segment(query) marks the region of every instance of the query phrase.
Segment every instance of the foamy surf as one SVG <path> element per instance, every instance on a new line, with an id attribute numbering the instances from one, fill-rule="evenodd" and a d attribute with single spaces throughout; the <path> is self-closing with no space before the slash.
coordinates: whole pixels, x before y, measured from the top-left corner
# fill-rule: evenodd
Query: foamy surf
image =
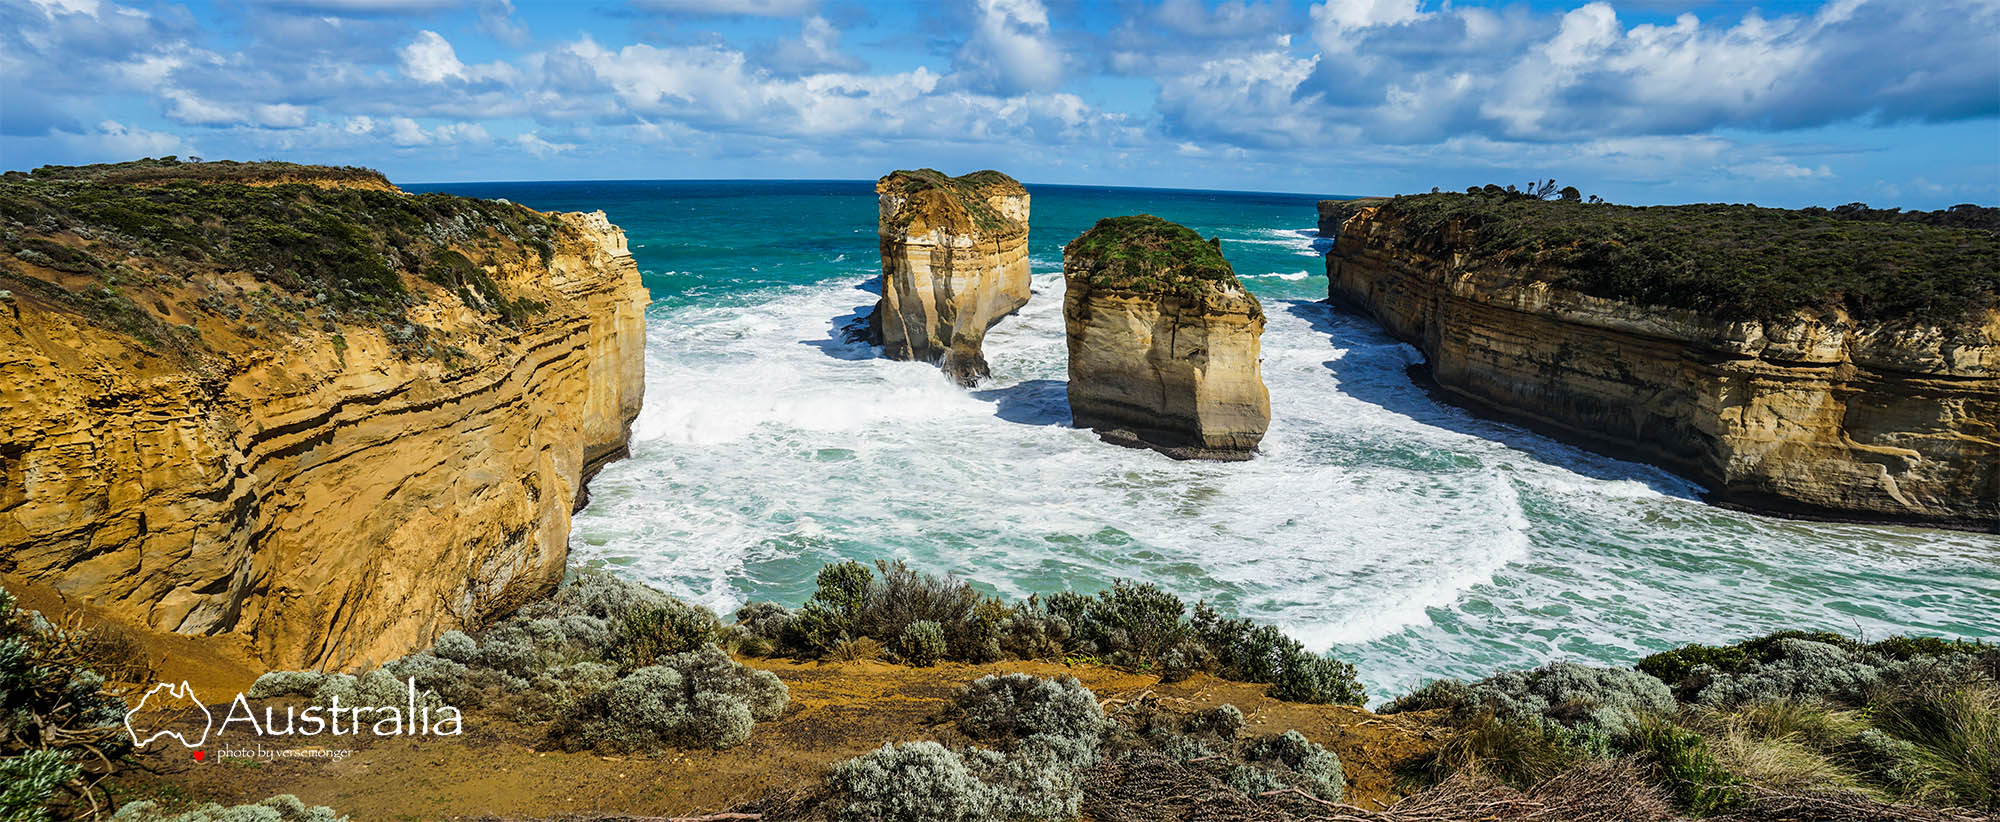
<path id="1" fill-rule="evenodd" d="M 1651 467 L 1608 459 L 1435 403 L 1405 373 L 1420 357 L 1366 320 L 1309 300 L 1321 292 L 1310 229 L 1207 225 L 1267 310 L 1263 370 L 1274 414 L 1261 455 L 1247 463 L 1186 463 L 1107 445 L 1068 425 L 1060 244 L 1103 213 L 1177 213 L 1174 199 L 1106 205 L 1073 193 L 1037 195 L 1037 210 L 1062 222 L 1035 228 L 1033 301 L 992 330 L 986 352 L 995 378 L 967 393 L 925 364 L 889 362 L 836 327 L 875 299 L 866 261 L 873 192 L 863 193 L 805 240 L 823 244 L 772 263 L 717 238 L 706 246 L 738 268 L 661 252 L 649 321 L 648 390 L 629 459 L 611 465 L 592 484 L 592 504 L 576 517 L 573 552 L 720 610 L 750 599 L 804 600 L 821 565 L 838 559 L 904 559 L 927 571 L 957 573 L 1010 598 L 1061 589 L 1096 590 L 1119 578 L 1143 581 L 1272 625 L 1354 662 L 1373 695 L 1392 695 L 1433 676 L 1474 676 L 1563 657 L 1617 664 L 1677 642 L 1723 640 L 1788 626 L 1992 637 L 2000 623 L 2000 600 L 1971 593 L 2000 589 L 2000 539 L 1988 535 L 1780 521 L 1716 509 L 1697 501 L 1695 486 Z M 620 221 L 656 248 L 674 245 L 665 231 L 622 216 Z"/>

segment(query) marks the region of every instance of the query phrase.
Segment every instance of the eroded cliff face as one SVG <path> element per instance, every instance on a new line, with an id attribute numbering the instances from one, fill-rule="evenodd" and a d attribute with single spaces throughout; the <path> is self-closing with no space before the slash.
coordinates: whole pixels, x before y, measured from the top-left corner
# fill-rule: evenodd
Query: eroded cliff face
<path id="1" fill-rule="evenodd" d="M 622 452 L 641 401 L 644 290 L 622 232 L 599 213 L 543 216 L 520 210 L 541 231 L 531 243 L 495 236 L 459 217 L 421 228 L 463 254 L 460 275 L 398 274 L 410 294 L 398 320 L 324 310 L 329 298 L 275 289 L 259 274 L 202 261 L 107 251 L 105 230 L 8 225 L 8 240 L 42 249 L 10 263 L 11 300 L 0 308 L 0 568 L 168 631 L 245 636 L 268 666 L 342 668 L 393 658 L 425 644 L 437 633 L 501 615 L 554 587 L 564 570 L 572 509 L 590 472 Z M 74 296 L 96 289 L 141 313 L 107 315 Z M 116 270 L 73 264 L 62 247 L 96 253 Z"/>
<path id="2" fill-rule="evenodd" d="M 890 358 L 937 363 L 960 385 L 971 386 L 990 373 L 982 351 L 984 334 L 994 324 L 1027 303 L 1030 293 L 1027 240 L 1030 197 L 1020 183 L 997 171 L 983 171 L 954 178 L 926 169 L 895 172 L 878 180 L 880 246 L 883 271 L 882 297 L 873 314 L 871 331 Z"/>
<path id="3" fill-rule="evenodd" d="M 1106 442 L 1152 449 L 1179 459 L 1250 459 L 1270 422 L 1269 396 L 1261 380 L 1259 344 L 1265 321 L 1260 303 L 1241 286 L 1216 246 L 1190 230 L 1153 216 L 1106 219 L 1065 248 L 1065 314 L 1068 348 L 1068 397 L 1074 425 L 1095 429 Z"/>
<path id="4" fill-rule="evenodd" d="M 1707 485 L 1715 502 L 1793 515 L 1886 520 L 2000 530 L 2000 312 L 1987 310 L 1955 326 L 1857 321 L 1843 309 L 1799 310 L 1778 321 L 1722 321 L 1691 311 L 1643 307 L 1552 287 L 1553 271 L 1479 263 L 1463 252 L 1434 256 L 1421 248 L 1472 249 L 1478 239 L 1458 228 L 1419 243 L 1388 210 L 1368 208 L 1347 220 L 1327 261 L 1331 298 L 1369 312 L 1393 334 L 1421 348 L 1438 386 L 1452 398 L 1605 452 L 1661 465 Z"/>

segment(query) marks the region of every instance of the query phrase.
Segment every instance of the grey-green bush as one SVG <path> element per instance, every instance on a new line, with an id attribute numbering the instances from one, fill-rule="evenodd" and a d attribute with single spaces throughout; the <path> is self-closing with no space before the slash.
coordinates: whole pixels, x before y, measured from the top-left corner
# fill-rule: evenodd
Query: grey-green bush
<path id="1" fill-rule="evenodd" d="M 139 801 L 126 804 L 111 817 L 116 822 L 345 822 L 348 818 L 325 806 L 308 806 L 295 796 L 282 793 L 253 804 L 226 807 L 212 803 L 177 814 L 166 813 L 153 801 Z"/>
<path id="2" fill-rule="evenodd" d="M 1273 781 L 1282 787 L 1297 787 L 1328 801 L 1344 800 L 1345 782 L 1344 770 L 1337 756 L 1293 729 L 1280 734 L 1268 735 L 1252 741 L 1243 754 L 1244 761 L 1269 773 Z"/>
<path id="3" fill-rule="evenodd" d="M 788 689 L 775 675 L 740 665 L 712 645 L 699 650 L 666 657 L 657 665 L 644 667 L 627 674 L 581 702 L 576 715 L 557 729 L 556 738 L 571 749 L 597 747 L 634 752 L 662 746 L 728 748 L 747 739 L 756 721 L 776 719 L 788 702 Z"/>
<path id="4" fill-rule="evenodd" d="M 845 822 L 960 822 L 984 819 L 990 814 L 994 801 L 994 789 L 972 774 L 963 757 L 935 742 L 922 741 L 891 745 L 833 766 L 827 782 L 838 806 L 836 818 Z"/>
<path id="5" fill-rule="evenodd" d="M 1079 769 L 1094 764 L 1097 747 L 1106 726 L 1106 718 L 1093 693 L 1071 676 L 1053 680 L 1018 673 L 999 676 L 987 675 L 962 688 L 954 697 L 959 731 L 974 739 L 1011 748 L 1034 740 L 1063 750 Z"/>
<path id="6" fill-rule="evenodd" d="M 1432 682 L 1413 694 L 1383 707 L 1382 713 L 1450 707 L 1461 720 L 1479 711 L 1489 711 L 1502 722 L 1552 722 L 1570 730 L 1612 741 L 1628 739 L 1636 732 L 1641 713 L 1672 714 L 1678 706 L 1668 687 L 1655 677 L 1629 669 L 1600 668 L 1561 660 L 1539 669 L 1503 672 L 1468 686 L 1447 681 Z"/>

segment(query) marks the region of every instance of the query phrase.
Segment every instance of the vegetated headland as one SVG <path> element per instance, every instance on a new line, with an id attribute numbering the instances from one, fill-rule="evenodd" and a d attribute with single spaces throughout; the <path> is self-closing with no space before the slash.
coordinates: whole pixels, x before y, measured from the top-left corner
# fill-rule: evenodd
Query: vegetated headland
<path id="1" fill-rule="evenodd" d="M 1627 667 L 1564 662 L 1390 694 L 1364 694 L 1350 665 L 1263 626 L 1141 583 L 1007 600 L 897 563 L 827 565 L 800 607 L 754 602 L 725 617 L 598 569 L 567 567 L 568 520 L 592 471 L 622 452 L 640 400 L 643 292 L 622 233 L 601 214 L 544 214 L 506 202 L 404 193 L 367 170 L 163 160 L 0 176 L 0 477 L 0 706 L 0 807 L 12 817 L 331 820 L 394 817 L 773 820 L 1972 820 L 2000 813 L 2000 649 L 1945 637 L 1857 638 L 1810 629 L 1662 652 Z M 1573 411 L 1618 436 L 1680 431 L 1688 471 L 1719 464 L 1721 489 L 1935 522 L 1981 522 L 1979 425 L 1990 425 L 1991 264 L 1984 212 L 1914 218 L 1853 209 L 1814 214 L 1713 206 L 1641 210 L 1487 190 L 1338 206 L 1330 287 L 1424 349 L 1440 383 L 1471 397 L 1512 375 L 1556 427 Z M 172 737 L 137 745 L 125 712 L 162 681 L 233 720 L 237 691 L 255 727 L 228 722 L 197 760 Z M 1673 430 L 1632 415 L 1632 384 L 1661 396 L 1712 390 L 1741 404 Z M 1156 248 L 1090 247 L 1108 289 L 1141 289 Z M 1857 274 L 1811 280 L 1811 269 L 1871 247 L 1901 255 Z M 298 717 L 332 715 L 346 731 L 305 733 Z M 1700 233 L 1716 236 L 1718 260 L 1699 257 Z M 1744 422 L 1775 415 L 1787 436 Z"/>

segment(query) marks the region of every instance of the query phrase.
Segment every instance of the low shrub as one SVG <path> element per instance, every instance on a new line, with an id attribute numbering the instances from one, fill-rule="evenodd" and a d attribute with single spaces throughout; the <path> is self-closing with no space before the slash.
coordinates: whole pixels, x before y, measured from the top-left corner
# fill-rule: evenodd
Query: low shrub
<path id="1" fill-rule="evenodd" d="M 920 573 L 899 562 L 877 562 L 878 579 L 866 566 L 850 561 L 827 566 L 819 574 L 814 595 L 795 612 L 766 602 L 740 608 L 732 634 L 770 639 L 777 652 L 808 659 L 826 659 L 865 637 L 886 645 L 902 657 L 905 631 L 914 623 L 935 622 L 944 637 L 944 652 L 936 659 L 980 663 L 1011 655 L 1025 659 L 1082 658 L 1160 675 L 1171 682 L 1196 671 L 1208 671 L 1229 679 L 1270 684 L 1273 698 L 1310 703 L 1362 704 L 1366 697 L 1350 665 L 1309 650 L 1274 627 L 1225 618 L 1203 602 L 1191 609 L 1158 586 L 1117 581 L 1109 590 L 1089 595 L 1066 591 L 1009 604 L 982 595 L 963 581 Z"/>
<path id="2" fill-rule="evenodd" d="M 611 622 L 608 640 L 622 668 L 634 669 L 651 665 L 661 657 L 693 651 L 716 641 L 722 635 L 719 620 L 708 609 L 675 600 L 635 605 L 618 614 Z"/>
<path id="3" fill-rule="evenodd" d="M 1105 714 L 1092 693 L 1074 678 L 1047 679 L 1019 673 L 1001 676 L 987 675 L 960 689 L 954 698 L 958 729 L 971 738 L 1010 749 L 1032 744 L 1046 744 L 1063 750 L 1083 768 L 1095 760 L 1097 746 L 1106 724 Z"/>
<path id="4" fill-rule="evenodd" d="M 1242 757 L 1247 766 L 1268 776 L 1270 784 L 1277 786 L 1263 790 L 1297 788 L 1324 800 L 1338 802 L 1344 800 L 1346 783 L 1342 764 L 1334 753 L 1310 741 L 1294 729 L 1283 733 L 1261 737 L 1251 742 Z"/>
<path id="5" fill-rule="evenodd" d="M 1502 672 L 1472 685 L 1438 680 L 1381 708 L 1383 713 L 1447 708 L 1460 720 L 1489 712 L 1502 723 L 1548 722 L 1614 744 L 1631 737 L 1641 713 L 1672 714 L 1678 707 L 1671 691 L 1658 679 L 1636 671 L 1588 666 L 1561 660 L 1535 670 Z M 1589 743 L 1585 747 L 1600 747 L 1603 743 Z"/>
<path id="6" fill-rule="evenodd" d="M 95 805 L 102 799 L 96 786 L 130 754 L 131 742 L 123 727 L 126 705 L 98 673 L 87 667 L 94 647 L 87 631 L 62 629 L 35 611 L 20 609 L 13 594 L 0 589 L 0 772 L 8 776 L 0 792 L 0 807 L 12 818 L 37 819 L 72 802 Z"/>
<path id="7" fill-rule="evenodd" d="M 928 620 L 918 620 L 907 625 L 898 637 L 896 651 L 901 662 L 918 667 L 929 667 L 936 664 L 946 653 L 944 631 L 938 623 Z"/>
<path id="8" fill-rule="evenodd" d="M 1462 772 L 1483 775 L 1521 789 L 1554 777 L 1600 753 L 1588 741 L 1561 726 L 1537 719 L 1504 721 L 1487 711 L 1461 721 L 1455 731 L 1435 750 L 1403 766 L 1403 780 L 1416 786 L 1437 785 Z"/>
<path id="9" fill-rule="evenodd" d="M 406 680 L 415 679 L 422 701 L 510 712 L 523 723 L 551 723 L 550 737 L 563 747 L 633 750 L 656 746 L 727 747 L 746 739 L 755 722 L 777 717 L 789 699 L 786 687 L 773 675 L 738 664 L 715 644 L 726 637 L 714 613 L 602 571 L 579 569 L 557 592 L 476 635 L 451 630 L 437 637 L 431 648 L 359 674 L 282 671 L 261 675 L 249 693 L 256 698 L 296 695 L 327 705 L 336 695 L 346 705 L 403 705 L 408 699 Z"/>
<path id="10" fill-rule="evenodd" d="M 663 658 L 655 665 L 639 668 L 584 699 L 574 713 L 561 722 L 551 735 L 568 749 L 599 748 L 637 752 L 660 746 L 729 748 L 747 739 L 756 721 L 776 719 L 788 702 L 788 688 L 773 674 L 739 665 L 713 645 Z"/>
<path id="11" fill-rule="evenodd" d="M 114 822 L 345 822 L 348 818 L 325 806 L 308 806 L 295 796 L 282 793 L 253 804 L 226 807 L 213 803 L 180 813 L 166 813 L 153 801 L 139 801 L 126 804 L 111 817 Z"/>
<path id="12" fill-rule="evenodd" d="M 957 822 L 987 818 L 994 801 L 994 789 L 972 774 L 961 755 L 935 742 L 923 741 L 884 746 L 876 751 L 834 765 L 827 781 L 837 807 L 835 818 L 847 822 Z"/>
<path id="13" fill-rule="evenodd" d="M 1741 779 L 1716 760 L 1701 733 L 1661 720 L 1649 720 L 1641 723 L 1635 730 L 1634 746 L 1654 768 L 1660 780 L 1669 787 L 1678 807 L 1697 815 L 1707 815 L 1738 805 L 1746 798 Z"/>

